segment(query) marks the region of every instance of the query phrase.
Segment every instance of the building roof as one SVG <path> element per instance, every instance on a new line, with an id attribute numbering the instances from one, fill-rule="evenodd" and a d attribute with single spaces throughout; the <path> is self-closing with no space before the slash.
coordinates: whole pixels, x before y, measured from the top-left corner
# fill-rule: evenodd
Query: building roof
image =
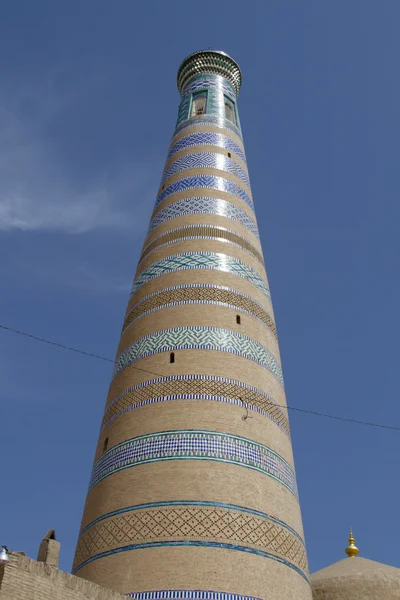
<path id="1" fill-rule="evenodd" d="M 221 51 L 208 49 L 209 50 L 201 50 L 191 54 L 183 61 L 179 68 L 177 78 L 178 91 L 181 93 L 189 81 L 195 76 L 199 74 L 216 74 L 225 77 L 231 84 L 238 96 L 242 81 L 242 76 L 241 71 L 237 63 L 227 54 Z"/>
<path id="2" fill-rule="evenodd" d="M 311 577 L 311 581 L 314 598 L 324 597 L 330 600 L 400 600 L 400 569 L 364 558 L 354 556 L 337 562 L 314 573 Z"/>

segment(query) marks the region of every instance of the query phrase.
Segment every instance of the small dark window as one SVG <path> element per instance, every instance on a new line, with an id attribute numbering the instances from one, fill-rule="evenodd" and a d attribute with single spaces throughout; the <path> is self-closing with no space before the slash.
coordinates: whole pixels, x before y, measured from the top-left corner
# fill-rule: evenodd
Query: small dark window
<path id="1" fill-rule="evenodd" d="M 192 102 L 191 113 L 191 117 L 196 116 L 200 116 L 206 113 L 206 102 L 207 96 L 205 92 L 202 92 L 197 94 L 193 96 Z"/>
<path id="2" fill-rule="evenodd" d="M 166 189 L 165 188 L 165 184 L 163 185 L 162 186 L 162 190 Z"/>
<path id="3" fill-rule="evenodd" d="M 106 437 L 103 443 L 103 453 L 106 452 L 108 445 L 108 437 Z"/>
<path id="4" fill-rule="evenodd" d="M 231 154 L 229 151 L 227 154 L 229 158 L 231 158 Z"/>
<path id="5" fill-rule="evenodd" d="M 170 363 L 174 363 L 175 361 L 175 354 L 176 353 L 172 352 L 170 354 Z"/>
<path id="6" fill-rule="evenodd" d="M 236 315 L 236 322 L 237 324 L 241 324 L 241 319 L 240 315 Z"/>

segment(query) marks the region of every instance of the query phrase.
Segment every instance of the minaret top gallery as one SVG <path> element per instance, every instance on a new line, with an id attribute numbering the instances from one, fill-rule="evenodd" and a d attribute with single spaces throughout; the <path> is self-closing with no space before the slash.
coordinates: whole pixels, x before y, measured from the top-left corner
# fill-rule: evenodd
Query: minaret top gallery
<path id="1" fill-rule="evenodd" d="M 311 594 L 276 328 L 253 203 L 236 101 L 243 77 L 237 63 L 223 52 L 204 50 L 188 56 L 178 70 L 178 88 L 181 95 L 178 118 L 127 307 L 98 442 L 73 568 L 75 574 L 140 600 L 174 599 L 201 600 L 311 600 Z"/>

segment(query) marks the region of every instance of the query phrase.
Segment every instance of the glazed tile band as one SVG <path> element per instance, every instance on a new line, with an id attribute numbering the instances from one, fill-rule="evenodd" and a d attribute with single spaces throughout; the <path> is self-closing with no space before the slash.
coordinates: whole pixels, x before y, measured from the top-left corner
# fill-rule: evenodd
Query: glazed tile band
<path id="1" fill-rule="evenodd" d="M 271 372 L 281 385 L 284 385 L 283 380 L 282 369 L 278 361 L 268 349 L 255 340 L 243 334 L 230 330 L 216 327 L 186 326 L 160 330 L 149 334 L 137 340 L 124 350 L 116 357 L 112 376 L 114 378 L 125 369 L 141 359 L 158 353 L 185 350 L 202 350 L 228 353 L 254 362 Z"/>
<path id="2" fill-rule="evenodd" d="M 187 460 L 198 460 L 228 463 L 257 471 L 262 474 L 272 478 L 282 485 L 298 498 L 297 486 L 294 471 L 286 460 L 268 447 L 246 438 L 217 432 L 189 430 L 179 430 L 143 435 L 125 441 L 111 448 L 106 452 L 94 463 L 89 486 L 89 490 L 96 486 L 100 481 L 122 470 L 149 463 L 164 461 Z"/>
<path id="3" fill-rule="evenodd" d="M 125 595 L 135 600 L 260 600 L 262 599 L 252 596 L 245 596 L 232 593 L 208 590 L 188 590 L 161 590 L 141 592 L 134 592 Z"/>
<path id="4" fill-rule="evenodd" d="M 282 410 L 270 396 L 261 390 L 238 381 L 217 376 L 201 375 L 193 374 L 162 377 L 139 383 L 126 389 L 109 403 L 105 411 L 101 426 L 101 432 L 116 419 L 127 412 L 149 405 L 178 400 L 188 401 L 193 400 L 215 401 L 242 407 L 244 418 L 249 410 L 254 411 L 271 420 L 290 438 L 289 424 L 287 417 Z"/>
<path id="5" fill-rule="evenodd" d="M 223 217 L 237 222 L 246 228 L 258 238 L 259 236 L 257 225 L 253 219 L 242 209 L 225 200 L 203 197 L 193 197 L 177 201 L 164 207 L 155 213 L 150 223 L 147 235 L 160 225 L 174 218 L 195 214 L 209 214 Z"/>
<path id="6" fill-rule="evenodd" d="M 245 313 L 258 320 L 270 330 L 277 340 L 277 333 L 275 324 L 272 318 L 257 301 L 245 294 L 231 288 L 209 284 L 184 284 L 179 286 L 172 286 L 152 293 L 143 297 L 140 301 L 129 308 L 122 328 L 122 332 L 138 319 L 154 311 L 169 307 L 190 304 L 210 304 L 233 309 Z"/>
<path id="7" fill-rule="evenodd" d="M 198 77 L 192 78 L 188 84 L 184 88 L 180 97 L 184 97 L 190 95 L 195 92 L 204 90 L 206 88 L 212 88 L 217 89 L 222 88 L 224 94 L 229 95 L 234 102 L 236 99 L 236 95 L 234 90 L 230 84 L 224 79 L 214 75 L 209 76 L 199 75 Z"/>
<path id="8" fill-rule="evenodd" d="M 168 231 L 153 239 L 151 243 L 146 246 L 142 252 L 138 265 L 150 253 L 156 248 L 164 245 L 169 244 L 187 239 L 207 239 L 216 241 L 223 240 L 232 243 L 253 255 L 262 265 L 265 268 L 262 255 L 253 245 L 250 241 L 235 232 L 222 227 L 215 226 L 204 224 L 191 224 Z"/>
<path id="9" fill-rule="evenodd" d="M 165 168 L 160 185 L 160 187 L 171 177 L 183 171 L 198 168 L 211 168 L 227 172 L 237 177 L 250 189 L 250 183 L 248 175 L 242 167 L 231 158 L 222 154 L 218 153 L 199 151 L 199 152 L 183 155 Z"/>
<path id="10" fill-rule="evenodd" d="M 274 560 L 278 560 L 307 578 L 308 570 L 307 559 L 303 540 L 295 530 L 282 521 L 260 511 L 221 502 L 176 500 L 176 501 L 157 502 L 127 507 L 103 515 L 86 526 L 80 533 L 73 569 L 75 571 L 106 553 L 110 554 L 140 545 L 146 540 L 147 545 L 183 542 L 190 546 L 192 542 L 202 542 L 206 545 L 218 543 L 229 549 L 259 553 Z"/>
<path id="11" fill-rule="evenodd" d="M 234 125 L 231 121 L 223 117 L 224 116 L 206 114 L 202 117 L 193 118 L 189 118 L 183 121 L 176 126 L 173 136 L 173 139 L 180 133 L 185 130 L 191 128 L 196 128 L 200 126 L 208 126 L 220 128 L 223 130 L 227 130 L 231 132 L 237 136 L 241 141 L 242 137 L 242 134 L 239 128 Z"/>
<path id="12" fill-rule="evenodd" d="M 236 183 L 228 179 L 212 175 L 199 174 L 182 178 L 165 187 L 156 198 L 155 208 L 170 195 L 194 189 L 204 189 L 218 191 L 222 191 L 230 194 L 245 202 L 254 211 L 254 206 L 252 200 L 245 190 Z"/>
<path id="13" fill-rule="evenodd" d="M 167 161 L 175 154 L 181 150 L 197 146 L 215 146 L 234 153 L 246 163 L 246 157 L 243 148 L 236 143 L 229 137 L 221 133 L 211 132 L 197 132 L 193 133 L 190 133 L 174 143 L 169 150 L 167 156 Z M 187 127 L 192 128 L 193 124 Z"/>
<path id="14" fill-rule="evenodd" d="M 184 270 L 198 269 L 215 270 L 238 276 L 250 282 L 264 294 L 271 304 L 271 298 L 269 290 L 263 278 L 253 269 L 248 265 L 240 260 L 222 253 L 202 252 L 188 252 L 169 256 L 152 264 L 136 276 L 131 292 L 132 295 L 147 282 L 168 273 Z"/>

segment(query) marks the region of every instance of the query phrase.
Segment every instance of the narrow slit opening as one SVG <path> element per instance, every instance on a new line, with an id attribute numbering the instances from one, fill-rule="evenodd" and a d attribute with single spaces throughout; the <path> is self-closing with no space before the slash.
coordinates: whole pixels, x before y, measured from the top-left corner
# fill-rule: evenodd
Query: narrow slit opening
<path id="1" fill-rule="evenodd" d="M 170 363 L 174 363 L 175 361 L 175 354 L 176 353 L 172 352 L 170 354 Z"/>

